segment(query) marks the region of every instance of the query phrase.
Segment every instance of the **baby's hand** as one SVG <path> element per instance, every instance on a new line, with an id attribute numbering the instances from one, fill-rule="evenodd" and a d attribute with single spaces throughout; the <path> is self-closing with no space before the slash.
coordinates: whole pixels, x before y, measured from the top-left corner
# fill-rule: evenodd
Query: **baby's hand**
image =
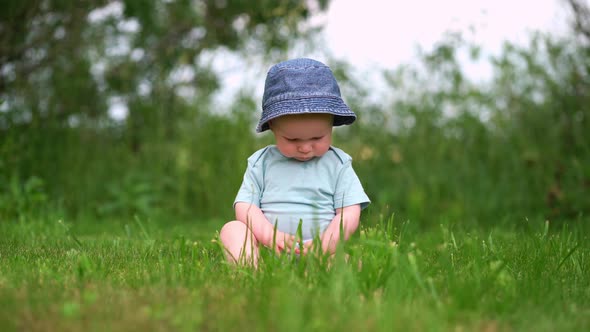
<path id="1" fill-rule="evenodd" d="M 285 234 L 285 248 L 287 253 L 289 253 L 293 252 L 298 254 L 300 250 L 300 243 L 297 238 L 293 235 Z"/>
<path id="2" fill-rule="evenodd" d="M 276 252 L 280 254 L 282 252 L 286 250 L 289 252 L 291 248 L 291 244 L 293 240 L 293 236 L 277 230 L 275 235 L 274 236 L 274 248 L 273 248 Z"/>
<path id="3" fill-rule="evenodd" d="M 300 243 L 296 243 L 295 253 L 297 254 L 306 255 L 313 249 L 313 241 L 311 240 L 310 240 L 303 242 L 303 244 L 301 247 Z"/>
<path id="4" fill-rule="evenodd" d="M 278 231 L 277 232 L 277 240 L 279 237 L 284 241 L 283 244 L 283 248 L 286 253 L 295 253 L 299 254 L 299 252 L 301 248 L 300 242 L 299 242 L 297 237 L 296 236 L 285 233 Z"/>

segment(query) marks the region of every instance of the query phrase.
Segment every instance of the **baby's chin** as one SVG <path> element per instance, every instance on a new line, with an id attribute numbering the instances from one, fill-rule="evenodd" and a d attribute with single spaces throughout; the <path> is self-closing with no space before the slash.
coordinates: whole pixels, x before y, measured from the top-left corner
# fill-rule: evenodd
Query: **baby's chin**
<path id="1" fill-rule="evenodd" d="M 315 156 L 313 157 L 303 158 L 297 157 L 293 157 L 293 159 L 295 159 L 301 162 L 305 162 L 310 160 L 314 158 L 315 158 Z"/>
<path id="2" fill-rule="evenodd" d="M 316 155 L 309 157 L 304 157 L 306 158 L 300 157 L 296 157 L 298 156 L 292 157 L 290 157 L 297 160 L 303 162 L 309 161 L 313 159 L 322 157 L 324 155 L 322 154 L 320 155 Z"/>
<path id="3" fill-rule="evenodd" d="M 316 158 L 320 158 L 324 154 L 326 153 L 322 153 L 321 155 L 313 155 L 309 157 L 302 157 L 282 152 L 284 151 L 279 150 L 282 155 L 287 158 L 293 159 L 298 161 L 303 162 L 309 161 Z"/>

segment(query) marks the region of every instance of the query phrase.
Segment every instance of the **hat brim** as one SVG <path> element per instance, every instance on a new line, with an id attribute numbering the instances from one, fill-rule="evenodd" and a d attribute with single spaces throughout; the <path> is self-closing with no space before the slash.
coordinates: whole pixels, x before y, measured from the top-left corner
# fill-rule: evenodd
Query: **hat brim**
<path id="1" fill-rule="evenodd" d="M 341 98 L 311 97 L 313 98 L 289 99 L 277 101 L 263 108 L 263 113 L 256 129 L 257 132 L 263 132 L 269 129 L 269 121 L 280 116 L 289 115 L 313 113 L 317 113 L 332 114 L 334 117 L 333 126 L 350 125 L 356 120 L 356 116 L 344 102 Z"/>

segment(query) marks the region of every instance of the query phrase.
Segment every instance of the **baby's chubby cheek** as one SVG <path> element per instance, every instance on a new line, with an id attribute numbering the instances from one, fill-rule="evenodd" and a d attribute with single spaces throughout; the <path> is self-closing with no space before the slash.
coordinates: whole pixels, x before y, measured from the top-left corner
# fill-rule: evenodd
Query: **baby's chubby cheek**
<path id="1" fill-rule="evenodd" d="M 319 157 L 320 157 L 327 153 L 329 149 L 329 146 L 328 146 L 324 148 L 323 148 L 318 151 L 317 150 L 316 156 Z"/>

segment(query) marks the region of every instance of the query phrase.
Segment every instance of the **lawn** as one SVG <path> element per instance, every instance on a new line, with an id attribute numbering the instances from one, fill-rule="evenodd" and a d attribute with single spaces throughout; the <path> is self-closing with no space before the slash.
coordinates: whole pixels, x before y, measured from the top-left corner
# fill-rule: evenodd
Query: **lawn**
<path id="1" fill-rule="evenodd" d="M 581 331 L 590 328 L 590 242 L 583 226 L 554 225 L 544 222 L 493 229 L 456 227 L 447 225 L 428 230 L 392 217 L 368 223 L 331 261 L 313 256 L 300 259 L 287 256 L 277 257 L 265 251 L 259 270 L 227 266 L 215 237 L 221 222 L 191 223 L 170 223 L 135 220 L 101 222 L 25 221 L 0 223 L 0 331 L 128 331 L 132 330 L 229 331 L 390 331 L 394 330 L 439 331 Z"/>

